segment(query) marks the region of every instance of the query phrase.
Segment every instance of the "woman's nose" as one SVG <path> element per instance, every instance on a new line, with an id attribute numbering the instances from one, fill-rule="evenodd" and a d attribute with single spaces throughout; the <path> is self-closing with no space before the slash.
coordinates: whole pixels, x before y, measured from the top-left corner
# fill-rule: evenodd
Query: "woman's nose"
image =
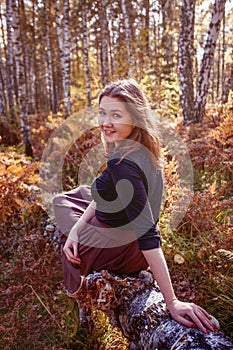
<path id="1" fill-rule="evenodd" d="M 103 124 L 104 126 L 111 125 L 112 125 L 112 121 L 110 116 L 106 115 L 105 115 L 103 120 Z"/>

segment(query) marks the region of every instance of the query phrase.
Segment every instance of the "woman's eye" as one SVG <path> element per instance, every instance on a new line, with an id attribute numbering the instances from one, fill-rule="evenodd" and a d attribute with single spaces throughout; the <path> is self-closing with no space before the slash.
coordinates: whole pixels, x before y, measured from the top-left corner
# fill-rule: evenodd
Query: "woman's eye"
<path id="1" fill-rule="evenodd" d="M 106 114 L 102 111 L 99 111 L 99 116 L 101 117 L 105 115 Z"/>
<path id="2" fill-rule="evenodd" d="M 119 114 L 115 113 L 114 112 L 113 117 L 117 119 L 121 117 Z"/>

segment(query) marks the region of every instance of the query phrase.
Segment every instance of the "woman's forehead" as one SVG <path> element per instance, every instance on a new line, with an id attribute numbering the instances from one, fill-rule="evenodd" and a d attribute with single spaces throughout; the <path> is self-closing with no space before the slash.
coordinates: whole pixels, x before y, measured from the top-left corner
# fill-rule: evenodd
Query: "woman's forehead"
<path id="1" fill-rule="evenodd" d="M 104 96 L 101 100 L 100 105 L 99 103 L 99 108 L 111 110 L 126 110 L 127 108 L 127 103 L 121 101 L 118 97 L 114 97 Z"/>

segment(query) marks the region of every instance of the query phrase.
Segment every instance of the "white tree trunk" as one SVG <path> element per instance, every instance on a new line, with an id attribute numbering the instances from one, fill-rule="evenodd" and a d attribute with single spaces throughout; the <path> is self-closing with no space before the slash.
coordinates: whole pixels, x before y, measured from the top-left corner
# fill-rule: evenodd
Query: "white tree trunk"
<path id="1" fill-rule="evenodd" d="M 231 340 L 221 332 L 211 332 L 205 335 L 201 330 L 185 327 L 171 318 L 168 312 L 162 295 L 156 283 L 148 271 L 141 271 L 137 277 L 118 276 L 107 271 L 103 270 L 89 275 L 85 278 L 79 291 L 76 295 L 76 299 L 79 305 L 81 312 L 81 321 L 84 325 L 92 327 L 92 311 L 96 308 L 103 311 L 110 319 L 110 323 L 114 326 L 120 328 L 124 336 L 131 342 L 129 348 L 132 350 L 188 350 L 231 350 L 233 347 Z"/>
<path id="2" fill-rule="evenodd" d="M 226 0 L 215 0 L 212 14 L 212 18 L 210 24 L 208 33 L 208 37 L 205 45 L 204 52 L 199 75 L 198 80 L 196 98 L 194 108 L 194 122 L 202 122 L 204 115 L 207 97 L 208 91 L 210 74 L 213 62 L 216 45 L 221 23 L 224 13 L 225 4 Z"/>
<path id="3" fill-rule="evenodd" d="M 69 19 L 69 0 L 63 0 L 63 31 L 62 28 L 62 21 L 59 12 L 59 6 L 60 2 L 59 0 L 55 0 L 54 4 L 55 8 L 55 17 L 57 30 L 58 40 L 62 70 L 62 76 L 63 94 L 65 113 L 65 119 L 69 116 L 71 111 L 70 100 L 70 42 Z"/>
<path id="4" fill-rule="evenodd" d="M 83 0 L 82 3 L 82 25 L 83 43 L 83 47 L 84 61 L 86 80 L 86 86 L 88 101 L 88 108 L 91 108 L 92 102 L 92 98 L 90 82 L 90 67 L 89 63 L 88 46 L 88 31 L 87 27 L 86 10 L 86 0 Z"/>
<path id="5" fill-rule="evenodd" d="M 52 50 L 51 47 L 50 30 L 49 11 L 50 9 L 46 0 L 44 0 L 45 21 L 46 23 L 46 44 L 47 48 L 46 52 L 47 54 L 48 74 L 49 89 L 50 97 L 50 108 L 53 113 L 57 113 L 57 105 L 55 95 L 54 87 L 53 70 Z"/>
<path id="6" fill-rule="evenodd" d="M 194 38 L 195 7 L 195 0 L 182 0 L 181 6 L 180 25 L 179 48 L 179 73 L 181 96 L 181 103 L 183 112 L 183 116 L 184 124 L 188 124 L 188 123 L 193 121 L 194 94 L 193 77 L 193 64 L 194 50 L 193 46 Z"/>
<path id="7" fill-rule="evenodd" d="M 5 75 L 4 66 L 3 66 L 1 50 L 0 51 L 0 121 L 2 116 L 3 120 L 7 121 L 6 103 L 5 98 L 4 89 L 5 91 L 4 83 L 5 79 Z"/>
<path id="8" fill-rule="evenodd" d="M 14 122 L 16 121 L 15 107 L 14 92 L 14 67 L 13 52 L 12 31 L 12 21 L 13 17 L 12 10 L 12 5 L 11 0 L 6 0 L 6 17 L 7 39 L 7 48 L 6 69 L 7 72 L 6 77 L 6 86 L 7 96 L 11 121 Z"/>
<path id="9" fill-rule="evenodd" d="M 224 6 L 223 19 L 222 37 L 222 75 L 221 80 L 222 84 L 222 94 L 221 99 L 223 103 L 224 98 L 225 88 L 225 61 L 226 43 L 226 39 L 225 35 L 226 27 L 225 8 Z"/>
<path id="10" fill-rule="evenodd" d="M 20 31 L 19 14 L 19 4 L 17 0 L 12 0 L 13 19 L 14 37 L 14 41 L 16 69 L 16 73 L 18 88 L 18 100 L 20 117 L 21 127 L 22 134 L 25 147 L 25 153 L 29 156 L 33 156 L 30 133 L 30 128 L 28 119 L 27 104 L 27 99 L 26 76 L 24 63 L 23 56 L 22 40 Z"/>
<path id="11" fill-rule="evenodd" d="M 128 75 L 130 77 L 132 77 L 132 75 L 134 64 L 134 60 L 132 46 L 132 34 L 131 29 L 129 16 L 126 4 L 126 0 L 121 0 L 121 4 L 122 12 L 124 20 L 125 32 L 126 45 L 128 57 L 128 66 L 129 64 Z"/>
<path id="12" fill-rule="evenodd" d="M 102 68 L 102 82 L 104 87 L 108 82 L 109 80 L 109 68 L 108 49 L 108 29 L 107 14 L 106 10 L 107 2 L 106 0 L 101 0 L 101 54 L 102 58 L 101 62 Z"/>
<path id="13" fill-rule="evenodd" d="M 108 19 L 109 27 L 109 46 L 110 60 L 111 74 L 113 77 L 115 72 L 116 66 L 115 51 L 116 37 L 116 33 L 118 33 L 118 28 L 116 27 L 114 15 L 114 9 L 112 1 L 109 5 L 109 12 L 108 16 L 109 20 Z"/>

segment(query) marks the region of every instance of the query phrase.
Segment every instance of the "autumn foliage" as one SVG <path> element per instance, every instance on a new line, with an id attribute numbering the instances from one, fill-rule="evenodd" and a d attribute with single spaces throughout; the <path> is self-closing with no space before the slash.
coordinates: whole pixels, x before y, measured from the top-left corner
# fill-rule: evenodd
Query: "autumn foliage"
<path id="1" fill-rule="evenodd" d="M 23 349 L 91 349 L 96 339 L 101 340 L 103 349 L 127 349 L 126 344 L 119 334 L 115 333 L 103 316 L 98 315 L 96 334 L 87 335 L 79 326 L 77 306 L 66 298 L 63 287 L 60 256 L 53 248 L 52 242 L 42 235 L 49 219 L 42 206 L 38 189 L 39 181 L 38 172 L 39 164 L 14 151 L 3 149 L 0 162 L 0 236 L 2 264 L 1 271 L 1 324 L 0 329 L 1 335 L 0 346 L 6 349 L 15 349 L 19 347 Z M 223 110 L 221 106 L 210 106 L 203 125 L 194 125 L 187 128 L 177 123 L 177 130 L 188 145 L 194 171 L 194 193 L 187 212 L 175 230 L 169 231 L 165 224 L 176 202 L 178 177 L 176 171 L 176 163 L 168 157 L 165 169 L 169 195 L 161 217 L 161 228 L 164 248 L 177 294 L 183 299 L 201 303 L 219 319 L 223 331 L 229 336 L 233 336 L 232 313 L 232 264 L 233 256 L 232 247 L 233 239 L 232 232 L 233 202 L 232 198 L 233 172 L 232 153 L 233 155 L 233 127 L 231 106 Z M 74 144 L 66 156 L 63 172 L 64 184 L 68 189 L 75 184 L 75 176 L 82 157 L 81 151 L 86 152 L 93 144 L 97 144 L 97 136 L 90 133 L 79 140 L 79 154 Z M 43 131 L 47 136 L 48 130 L 43 126 L 40 137 L 43 141 Z M 74 160 L 72 151 L 77 153 Z"/>

